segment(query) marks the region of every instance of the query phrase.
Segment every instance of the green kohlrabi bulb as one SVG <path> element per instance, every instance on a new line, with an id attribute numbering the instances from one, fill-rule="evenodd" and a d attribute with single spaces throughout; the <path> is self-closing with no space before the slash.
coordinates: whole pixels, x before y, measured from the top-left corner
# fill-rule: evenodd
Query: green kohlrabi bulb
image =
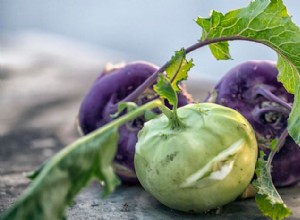
<path id="1" fill-rule="evenodd" d="M 245 118 L 235 110 L 215 104 L 209 103 L 201 103 L 197 104 L 192 104 L 182 107 L 177 110 L 178 117 L 184 125 L 178 128 L 172 128 L 169 119 L 164 115 L 147 122 L 139 133 L 136 146 L 135 163 L 135 167 L 138 179 L 144 188 L 158 200 L 165 205 L 171 208 L 182 211 L 203 212 L 226 204 L 236 199 L 244 190 L 253 178 L 257 156 L 257 145 L 254 132 L 251 126 Z"/>

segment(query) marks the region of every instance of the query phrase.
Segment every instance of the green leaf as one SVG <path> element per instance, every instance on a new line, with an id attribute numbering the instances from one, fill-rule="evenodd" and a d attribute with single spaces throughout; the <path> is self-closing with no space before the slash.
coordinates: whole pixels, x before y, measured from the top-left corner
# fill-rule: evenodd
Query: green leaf
<path id="1" fill-rule="evenodd" d="M 272 182 L 272 179 L 269 171 L 270 165 L 270 156 L 267 162 L 264 159 L 265 155 L 263 151 L 261 151 L 257 162 L 256 171 L 257 179 L 252 183 L 258 190 L 256 197 L 256 202 L 258 207 L 262 212 L 266 216 L 272 219 L 280 220 L 290 216 L 292 211 L 285 205 L 275 187 Z"/>
<path id="2" fill-rule="evenodd" d="M 118 139 L 118 127 L 127 122 L 136 118 L 145 113 L 145 111 L 162 106 L 161 100 L 153 100 L 119 118 L 87 135 L 79 139 L 65 148 L 41 166 L 37 171 L 33 172 L 31 176 L 34 180 L 13 206 L 0 216 L 1 220 L 14 220 L 24 219 L 37 220 L 41 219 L 46 220 L 53 220 L 64 219 L 64 211 L 67 206 L 71 204 L 76 194 L 92 180 L 97 179 L 104 183 L 103 197 L 109 195 L 120 182 L 113 170 L 112 165 L 112 161 L 116 154 Z"/>
<path id="3" fill-rule="evenodd" d="M 211 44 L 210 43 L 209 47 L 212 53 L 217 60 L 225 60 L 232 59 L 232 58 L 229 52 L 229 46 L 228 42 L 219 42 L 221 43 Z"/>
<path id="4" fill-rule="evenodd" d="M 292 136 L 296 143 L 300 144 L 300 122 L 299 115 L 300 97 L 299 93 L 300 81 L 300 29 L 292 21 L 282 0 L 254 0 L 247 7 L 231 11 L 224 15 L 220 12 L 212 11 L 211 16 L 207 18 L 198 17 L 196 21 L 202 28 L 202 41 L 208 40 L 219 39 L 220 42 L 211 44 L 210 48 L 214 56 L 218 59 L 223 59 L 222 54 L 229 54 L 227 45 L 221 45 L 230 40 L 248 40 L 263 44 L 273 49 L 278 55 L 277 67 L 279 71 L 278 80 L 282 82 L 287 91 L 295 95 L 294 101 L 293 110 L 288 121 L 288 132 Z"/>
<path id="5" fill-rule="evenodd" d="M 3 219 L 43 219 L 48 220 L 63 219 L 65 208 L 70 204 L 77 193 L 92 179 L 96 178 L 104 182 L 104 195 L 110 194 L 120 182 L 114 173 L 111 164 L 117 148 L 118 135 L 116 127 L 112 127 L 94 135 L 86 136 L 80 139 L 71 145 L 67 147 L 46 163 L 42 170 L 38 174 L 25 193 L 14 205 L 11 209 L 0 218 Z"/>
<path id="6" fill-rule="evenodd" d="M 291 18 L 288 14 L 286 7 L 283 5 L 282 0 L 254 0 L 247 7 L 231 11 L 224 15 L 219 12 L 213 11 L 209 18 L 204 18 L 198 17 L 196 21 L 203 29 L 202 40 L 218 39 L 223 39 L 223 41 L 236 40 L 247 40 L 261 43 L 268 46 L 277 52 L 278 58 L 279 79 L 290 93 L 295 93 L 295 89 L 300 83 L 300 30 L 291 20 Z M 211 47 L 213 53 L 217 59 L 223 58 L 220 54 L 228 54 L 228 47 L 221 44 L 224 43 L 214 43 Z"/>
<path id="7" fill-rule="evenodd" d="M 295 93 L 294 100 L 294 104 L 288 120 L 288 131 L 290 135 L 300 147 L 300 84 L 299 84 Z"/>
<path id="8" fill-rule="evenodd" d="M 44 168 L 48 162 L 48 161 L 49 160 L 45 161 L 36 169 L 32 171 L 25 174 L 25 175 L 28 179 L 33 180 L 39 175 Z"/>
<path id="9" fill-rule="evenodd" d="M 178 100 L 177 95 L 175 91 L 167 77 L 166 77 L 162 74 L 160 74 L 159 77 L 157 84 L 153 87 L 154 89 L 161 98 L 166 99 L 168 100 L 171 105 L 177 107 Z"/>
<path id="10" fill-rule="evenodd" d="M 215 27 L 219 25 L 220 25 L 220 21 L 224 18 L 224 15 L 222 13 L 214 11 L 212 11 L 212 14 L 211 19 L 208 19 L 198 18 L 198 23 L 203 29 L 202 40 L 205 40 L 208 36 L 208 32 L 205 31 L 212 29 L 211 28 L 211 27 Z M 226 42 L 222 42 L 211 44 L 209 44 L 209 47 L 212 53 L 217 60 L 226 60 L 231 59 L 231 56 L 229 52 L 229 46 L 228 42 L 224 41 Z"/>
<path id="11" fill-rule="evenodd" d="M 171 83 L 171 85 L 175 91 L 176 92 L 180 91 L 181 90 L 178 85 L 182 80 L 186 80 L 188 71 L 194 66 L 194 65 L 192 61 L 193 60 L 187 61 L 185 57 L 186 56 L 184 48 L 179 51 L 176 51 L 174 56 L 171 59 L 167 68 L 166 67 L 167 77 Z"/>
<path id="12" fill-rule="evenodd" d="M 277 146 L 279 139 L 277 138 L 275 139 L 273 139 L 270 144 L 270 147 L 271 151 L 275 151 L 274 152 L 278 150 L 277 147 Z"/>
<path id="13" fill-rule="evenodd" d="M 259 194 L 257 194 L 255 198 L 257 204 L 260 210 L 262 210 L 264 214 L 274 220 L 282 220 L 290 216 L 291 215 L 291 211 L 283 204 L 279 203 L 271 204 L 269 199 L 268 196 Z"/>

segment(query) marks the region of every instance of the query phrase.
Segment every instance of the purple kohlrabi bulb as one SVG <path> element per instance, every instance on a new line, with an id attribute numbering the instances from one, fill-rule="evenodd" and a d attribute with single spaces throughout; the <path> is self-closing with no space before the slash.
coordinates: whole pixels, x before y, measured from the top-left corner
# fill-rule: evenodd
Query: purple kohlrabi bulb
<path id="1" fill-rule="evenodd" d="M 215 87 L 213 91 L 205 100 L 232 108 L 240 112 L 250 123 L 256 132 L 259 148 L 264 150 L 268 155 L 270 151 L 268 148 L 272 139 L 278 138 L 287 127 L 287 121 L 290 111 L 287 106 L 293 104 L 293 95 L 288 93 L 283 86 L 277 79 L 278 71 L 274 62 L 268 61 L 247 61 L 231 69 L 219 82 Z M 272 176 L 274 185 L 279 187 L 293 185 L 300 181 L 300 147 L 293 141 L 291 137 L 288 137 L 280 152 L 275 155 L 272 164 Z M 276 99 L 270 98 L 269 94 L 276 97 Z"/>

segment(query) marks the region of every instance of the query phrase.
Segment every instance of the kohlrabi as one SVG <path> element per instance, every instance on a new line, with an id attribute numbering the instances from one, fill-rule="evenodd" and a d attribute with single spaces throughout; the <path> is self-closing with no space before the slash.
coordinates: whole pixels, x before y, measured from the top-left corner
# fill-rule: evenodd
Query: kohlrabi
<path id="1" fill-rule="evenodd" d="M 254 132 L 251 126 L 245 118 L 236 111 L 226 107 L 210 103 L 200 103 L 198 104 L 192 104 L 182 107 L 177 110 L 177 115 L 170 116 L 163 115 L 146 123 L 139 134 L 136 147 L 135 164 L 137 176 L 143 187 L 161 202 L 169 207 L 182 211 L 201 212 L 216 208 L 226 204 L 236 199 L 244 190 L 250 182 L 254 173 L 257 154 L 257 145 Z"/>
<path id="2" fill-rule="evenodd" d="M 271 164 L 277 150 L 282 148 L 284 136 L 290 135 L 296 143 L 300 144 L 300 30 L 292 21 L 282 0 L 254 0 L 246 7 L 231 11 L 225 14 L 213 10 L 208 18 L 199 17 L 195 20 L 202 29 L 201 39 L 195 44 L 177 51 L 173 57 L 159 68 L 147 65 L 130 65 L 120 69 L 113 70 L 99 77 L 84 100 L 80 112 L 79 121 L 85 135 L 58 153 L 33 175 L 34 179 L 31 185 L 15 204 L 0 217 L 1 220 L 22 219 L 63 219 L 65 209 L 81 189 L 93 179 L 97 179 L 103 184 L 105 194 L 111 193 L 119 183 L 112 166 L 122 135 L 121 128 L 126 130 L 124 137 L 131 136 L 131 130 L 140 129 L 140 117 L 144 117 L 151 110 L 160 108 L 164 115 L 149 121 L 139 135 L 135 163 L 139 178 L 145 188 L 164 204 L 179 210 L 199 212 L 217 207 L 233 201 L 243 190 L 253 177 L 254 166 L 256 162 L 255 174 L 256 204 L 265 216 L 278 220 L 291 216 L 291 211 L 284 203 L 272 182 L 271 173 Z M 288 114 L 287 129 L 283 131 L 279 139 L 272 140 L 270 144 L 271 152 L 266 160 L 262 150 L 256 163 L 257 149 L 255 135 L 249 122 L 236 110 L 216 104 L 192 104 L 179 108 L 180 81 L 187 79 L 187 74 L 194 62 L 185 58 L 187 54 L 209 44 L 212 53 L 218 59 L 230 59 L 229 41 L 244 40 L 260 43 L 273 49 L 278 55 L 277 66 L 279 73 L 277 78 L 288 92 L 294 95 L 293 104 L 274 104 L 270 97 L 274 97 L 263 87 L 257 86 L 255 91 L 250 90 L 246 96 L 253 96 L 267 101 L 255 108 L 255 117 L 279 127 Z M 292 95 L 283 95 L 280 99 L 292 103 Z M 298 169 L 298 163 L 288 161 L 294 164 L 288 165 L 291 169 Z M 172 111 L 165 104 L 165 99 L 173 106 Z M 141 79 L 137 72 L 147 72 Z M 151 91 L 150 99 L 144 92 Z M 273 112 L 286 112 L 281 115 L 273 114 Z M 272 109 L 272 114 L 265 113 Z M 252 104 L 246 108 L 253 109 Z M 279 131 L 273 137 L 278 137 Z M 249 84 L 253 80 L 249 77 Z M 279 88 L 278 95 L 282 94 Z M 235 102 L 239 102 L 238 96 Z M 260 80 L 264 79 L 263 74 Z"/>
<path id="3" fill-rule="evenodd" d="M 138 61 L 125 64 L 111 66 L 103 71 L 93 84 L 83 100 L 80 109 L 78 118 L 80 131 L 85 135 L 110 122 L 121 115 L 126 113 L 127 108 L 135 108 L 156 98 L 157 96 L 154 91 L 150 88 L 145 91 L 132 100 L 132 104 L 128 105 L 124 104 L 125 108 L 117 115 L 119 102 L 121 102 L 139 86 L 147 80 L 158 68 L 158 67 L 148 62 L 142 61 Z M 127 183 L 137 183 L 137 180 L 134 169 L 134 161 L 135 145 L 137 141 L 137 133 L 142 128 L 147 116 L 143 115 L 119 127 L 119 136 L 117 153 L 116 153 L 114 161 L 114 168 L 116 172 L 123 181 Z M 179 106 L 182 106 L 190 102 L 190 96 L 183 90 L 179 95 Z M 154 116 L 149 114 L 159 113 L 158 111 L 154 112 L 147 112 L 150 117 Z"/>
<path id="4" fill-rule="evenodd" d="M 279 139 L 280 137 L 287 128 L 287 121 L 291 110 L 291 106 L 293 102 L 294 96 L 286 91 L 282 84 L 277 79 L 278 75 L 278 71 L 274 62 L 266 61 L 247 61 L 231 69 L 217 84 L 211 93 L 205 100 L 232 108 L 238 111 L 248 120 L 255 130 L 256 135 L 258 142 L 259 148 L 263 150 L 268 156 L 271 151 L 271 142 L 275 139 Z M 295 184 L 300 180 L 300 148 L 289 135 L 281 138 L 285 143 L 281 148 L 279 152 L 275 154 L 272 163 L 272 178 L 275 186 L 287 186 Z"/>

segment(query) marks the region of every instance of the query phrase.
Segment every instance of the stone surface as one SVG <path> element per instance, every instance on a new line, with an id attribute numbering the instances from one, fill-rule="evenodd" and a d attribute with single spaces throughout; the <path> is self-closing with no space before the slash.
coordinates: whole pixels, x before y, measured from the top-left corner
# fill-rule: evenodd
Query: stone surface
<path id="1" fill-rule="evenodd" d="M 79 137 L 75 128 L 76 116 L 80 102 L 90 85 L 107 61 L 111 60 L 115 62 L 119 61 L 117 55 L 110 56 L 106 53 L 95 53 L 64 41 L 53 39 L 47 41 L 43 38 L 29 36 L 10 41 L 1 40 L 0 104 L 0 213 L 12 205 L 29 184 L 28 180 L 23 174 L 33 170 L 65 146 L 71 143 Z M 98 219 L 108 220 L 123 219 L 133 220 L 138 219 L 161 219 L 165 220 L 174 219 L 265 219 L 257 208 L 253 199 L 239 200 L 220 209 L 215 212 L 198 215 L 182 213 L 169 209 L 158 202 L 139 186 L 121 186 L 109 197 L 105 199 L 100 198 L 102 190 L 99 183 L 93 182 L 78 195 L 73 205 L 67 211 L 68 219 L 87 219 L 91 220 Z M 279 189 L 282 197 L 295 213 L 290 219 L 300 219 L 300 185 L 291 188 Z M 202 83 L 193 82 L 189 86 L 191 92 L 195 95 L 197 100 L 201 100 L 210 87 L 209 83 Z"/>
<path id="2" fill-rule="evenodd" d="M 136 220 L 141 219 L 149 220 L 156 219 L 162 220 L 203 219 L 209 219 L 216 220 L 223 219 L 230 220 L 234 219 L 243 220 L 261 220 L 265 219 L 257 208 L 254 199 L 238 200 L 211 213 L 199 214 L 192 214 L 175 211 L 164 206 L 157 201 L 139 186 L 121 186 L 109 197 L 105 199 L 101 199 L 101 186 L 97 183 L 92 183 L 89 187 L 81 192 L 76 198 L 76 202 L 68 211 L 68 217 L 71 219 L 120 219 Z M 299 207 L 300 201 L 299 190 L 300 192 L 300 186 L 296 187 L 283 189 L 279 190 L 282 197 L 294 212 L 294 216 L 288 219 L 299 219 L 300 213 Z"/>

